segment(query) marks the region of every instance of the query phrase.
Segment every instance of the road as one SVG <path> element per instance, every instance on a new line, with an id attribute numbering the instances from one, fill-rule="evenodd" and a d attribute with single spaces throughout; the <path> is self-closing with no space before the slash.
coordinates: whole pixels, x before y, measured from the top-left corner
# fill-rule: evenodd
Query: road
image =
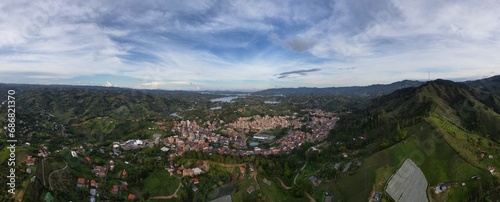
<path id="1" fill-rule="evenodd" d="M 305 164 L 300 170 L 296 175 L 294 179 L 294 184 L 296 184 L 296 180 L 298 176 L 300 173 L 300 171 L 301 171 L 306 167 L 308 162 L 305 163 Z"/>
<path id="2" fill-rule="evenodd" d="M 177 192 L 178 192 L 182 185 L 181 181 L 179 181 L 179 183 L 178 187 L 174 193 L 170 195 L 166 196 L 160 196 L 152 197 L 149 199 L 166 199 L 177 198 L 178 196 L 177 197 Z"/>
<path id="3" fill-rule="evenodd" d="M 278 178 L 279 181 L 282 187 L 287 190 L 291 189 L 291 187 L 286 186 L 281 179 Z"/>
<path id="4" fill-rule="evenodd" d="M 42 175 L 44 187 L 46 186 L 45 178 L 44 165 L 45 159 L 46 158 L 42 159 Z"/>
<path id="5" fill-rule="evenodd" d="M 49 184 L 50 190 L 53 190 L 51 182 L 51 177 L 53 173 L 61 171 L 67 168 L 68 165 L 66 161 L 64 161 L 65 163 L 65 167 L 61 168 L 63 169 L 56 170 L 49 174 Z"/>
<path id="6" fill-rule="evenodd" d="M 311 197 L 309 193 L 305 192 L 304 192 L 306 196 L 310 199 L 310 202 L 316 202 L 316 201 L 312 196 Z"/>

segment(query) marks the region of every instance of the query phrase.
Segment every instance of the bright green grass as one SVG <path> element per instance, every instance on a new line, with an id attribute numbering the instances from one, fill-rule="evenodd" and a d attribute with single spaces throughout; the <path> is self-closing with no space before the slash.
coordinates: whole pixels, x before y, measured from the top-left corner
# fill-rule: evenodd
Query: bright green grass
<path id="1" fill-rule="evenodd" d="M 177 188 L 179 183 L 179 179 L 174 176 L 170 176 L 170 174 L 165 170 L 159 170 L 152 173 L 145 179 L 143 192 L 149 192 L 151 196 L 163 196 L 173 194 Z"/>
<path id="2" fill-rule="evenodd" d="M 10 152 L 7 148 L 8 147 L 4 147 L 0 152 L 0 163 L 3 164 L 4 164 L 5 161 L 9 158 Z"/>
<path id="3" fill-rule="evenodd" d="M 291 195 L 290 191 L 286 190 L 282 188 L 278 181 L 273 179 L 267 178 L 270 182 L 271 180 L 271 185 L 268 185 L 262 182 L 263 178 L 264 177 L 259 177 L 257 178 L 259 181 L 261 186 L 261 190 L 263 197 L 264 201 L 275 202 L 284 202 L 303 201 L 306 199 L 304 198 L 294 198 L 289 195 Z"/>
<path id="4" fill-rule="evenodd" d="M 249 179 L 249 175 L 245 177 L 246 180 L 240 184 L 238 186 L 234 193 L 233 191 L 232 197 L 232 201 L 244 201 L 244 198 L 247 197 L 247 198 L 251 195 L 253 195 L 253 197 L 257 198 L 258 194 L 260 194 L 260 190 L 257 189 L 258 186 L 254 179 L 252 178 Z M 255 190 L 250 194 L 245 190 L 250 186 L 254 186 Z"/>
<path id="5" fill-rule="evenodd" d="M 434 131 L 432 126 L 424 122 L 407 129 L 412 137 L 408 140 L 385 150 L 379 152 L 365 159 L 363 167 L 358 170 L 356 174 L 346 177 L 341 178 L 337 184 L 336 194 L 341 200 L 350 201 L 366 201 L 375 183 L 378 192 L 381 186 L 379 183 L 386 184 L 389 171 L 399 167 L 405 158 L 410 158 L 417 164 L 424 174 L 430 186 L 443 182 L 452 181 L 460 182 L 468 179 L 473 175 L 479 173 L 483 176 L 483 181 L 491 180 L 492 176 L 485 171 L 470 164 L 459 156 L 447 143 L 440 134 Z M 457 199 L 467 197 L 467 190 L 474 189 L 477 183 L 470 183 L 468 189 L 452 189 L 450 199 Z M 383 182 L 378 181 L 383 180 Z"/>
<path id="6" fill-rule="evenodd" d="M 497 167 L 500 166 L 500 162 L 498 158 L 500 154 L 500 146 L 488 139 L 476 134 L 469 133 L 454 125 L 444 120 L 434 117 L 428 118 L 432 124 L 437 126 L 442 129 L 441 133 L 443 134 L 445 139 L 456 152 L 463 158 L 468 162 L 476 166 L 481 168 L 485 168 L 489 165 Z M 482 151 L 486 152 L 490 155 L 494 155 L 494 159 L 491 160 L 487 158 L 481 159 L 478 158 L 478 154 Z"/>

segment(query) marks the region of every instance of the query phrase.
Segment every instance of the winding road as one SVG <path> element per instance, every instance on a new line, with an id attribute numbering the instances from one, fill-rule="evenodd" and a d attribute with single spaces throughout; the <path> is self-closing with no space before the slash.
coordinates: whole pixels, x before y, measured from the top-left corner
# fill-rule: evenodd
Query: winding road
<path id="1" fill-rule="evenodd" d="M 166 196 L 160 196 L 152 197 L 149 199 L 166 199 L 177 198 L 178 196 L 177 197 L 177 192 L 178 192 L 182 185 L 181 181 L 179 181 L 179 183 L 178 187 L 174 193 L 170 195 Z"/>
<path id="2" fill-rule="evenodd" d="M 53 173 L 61 171 L 67 168 L 68 165 L 66 161 L 64 161 L 65 163 L 65 167 L 62 168 L 54 171 L 49 174 L 49 184 L 50 190 L 53 190 L 51 181 L 51 177 Z"/>

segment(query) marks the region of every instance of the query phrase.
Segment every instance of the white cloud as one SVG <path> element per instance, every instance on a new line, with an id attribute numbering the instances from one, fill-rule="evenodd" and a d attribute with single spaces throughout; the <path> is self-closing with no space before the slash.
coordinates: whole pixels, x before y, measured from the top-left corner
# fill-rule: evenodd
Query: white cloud
<path id="1" fill-rule="evenodd" d="M 112 1 L 92 1 L 84 3 L 53 0 L 35 3 L 26 1 L 0 2 L 0 67 L 0 82 L 47 82 L 84 76 L 111 75 L 136 79 L 142 82 L 130 85 L 136 87 L 179 89 L 223 88 L 225 84 L 240 88 L 284 86 L 360 85 L 405 79 L 425 79 L 429 70 L 436 70 L 433 75 L 445 78 L 463 78 L 474 74 L 483 75 L 498 71 L 500 48 L 500 2 L 492 0 L 478 2 L 462 1 L 350 1 L 346 0 L 302 2 L 298 1 L 241 1 L 159 2 L 149 1 L 116 3 Z M 321 74 L 312 74 L 282 81 L 272 75 L 300 69 L 322 69 Z M 343 71 L 337 69 L 354 66 L 358 68 Z"/>

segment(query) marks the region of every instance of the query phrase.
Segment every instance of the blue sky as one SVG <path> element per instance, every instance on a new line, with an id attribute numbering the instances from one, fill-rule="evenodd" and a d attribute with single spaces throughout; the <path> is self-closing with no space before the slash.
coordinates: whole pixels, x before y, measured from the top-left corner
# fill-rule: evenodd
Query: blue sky
<path id="1" fill-rule="evenodd" d="M 432 78 L 458 80 L 482 78 L 500 74 L 500 1 L 494 0 L 474 1 L 389 0 L 289 1 L 147 1 L 74 1 L 48 0 L 43 2 L 21 1 L 0 1 L 0 83 L 70 84 L 79 85 L 96 85 L 141 88 L 189 90 L 253 90 L 281 87 L 319 87 L 365 85 L 380 83 L 389 83 L 405 79 L 427 80 L 429 71 Z"/>

